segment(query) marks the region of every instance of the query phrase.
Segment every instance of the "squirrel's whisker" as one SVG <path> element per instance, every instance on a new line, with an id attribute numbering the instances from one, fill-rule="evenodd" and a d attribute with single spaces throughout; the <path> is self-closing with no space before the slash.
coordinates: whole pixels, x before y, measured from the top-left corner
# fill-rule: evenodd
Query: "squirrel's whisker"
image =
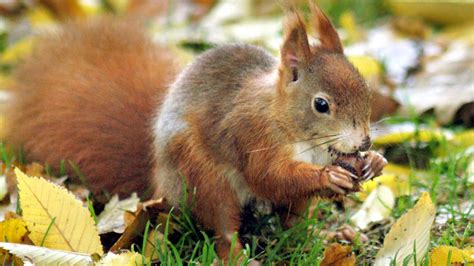
<path id="1" fill-rule="evenodd" d="M 341 137 L 337 136 L 339 137 L 336 137 L 327 141 L 320 143 L 309 148 L 302 151 L 297 154 L 301 154 L 310 150 L 312 150 L 318 147 L 328 144 L 328 146 L 331 144 L 337 143 L 340 139 Z"/>
<path id="2" fill-rule="evenodd" d="M 304 140 L 296 141 L 297 142 L 287 143 L 292 145 L 304 142 L 316 140 L 326 138 L 335 137 L 340 135 L 338 134 L 334 134 L 330 135 L 320 136 L 317 137 Z M 252 150 L 247 152 L 248 153 L 258 152 L 267 150 L 275 148 L 276 148 L 281 144 L 275 144 L 275 145 L 268 147 L 261 148 Z"/>

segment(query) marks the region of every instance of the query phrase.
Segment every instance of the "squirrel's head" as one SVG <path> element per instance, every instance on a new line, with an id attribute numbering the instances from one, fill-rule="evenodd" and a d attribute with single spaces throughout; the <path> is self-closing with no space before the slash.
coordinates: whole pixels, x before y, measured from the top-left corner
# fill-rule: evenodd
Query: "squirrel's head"
<path id="1" fill-rule="evenodd" d="M 279 71 L 278 98 L 285 115 L 297 129 L 296 135 L 298 141 L 309 140 L 316 146 L 320 145 L 331 151 L 342 153 L 350 153 L 367 150 L 370 146 L 369 124 L 370 110 L 370 91 L 364 80 L 359 73 L 343 54 L 343 49 L 337 31 L 322 11 L 316 5 L 310 5 L 313 19 L 313 25 L 320 43 L 312 45 L 309 44 L 305 26 L 299 14 L 293 11 L 288 15 L 285 27 L 285 37 L 281 52 L 281 61 Z"/>

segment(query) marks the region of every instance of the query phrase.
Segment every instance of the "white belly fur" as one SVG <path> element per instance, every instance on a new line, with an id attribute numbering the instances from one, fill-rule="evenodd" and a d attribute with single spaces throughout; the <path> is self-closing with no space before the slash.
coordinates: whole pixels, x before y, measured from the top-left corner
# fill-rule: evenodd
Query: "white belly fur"
<path id="1" fill-rule="evenodd" d="M 331 156 L 326 149 L 321 148 L 317 148 L 311 149 L 313 144 L 306 142 L 301 142 L 293 145 L 294 151 L 293 160 L 299 161 L 313 164 L 323 166 L 331 164 L 332 160 Z"/>

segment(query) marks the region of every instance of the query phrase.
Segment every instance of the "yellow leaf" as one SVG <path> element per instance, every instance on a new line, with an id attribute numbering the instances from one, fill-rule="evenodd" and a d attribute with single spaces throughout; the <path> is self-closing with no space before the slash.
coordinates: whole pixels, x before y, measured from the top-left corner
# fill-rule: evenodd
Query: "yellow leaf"
<path id="1" fill-rule="evenodd" d="M 358 195 L 360 199 L 365 199 L 374 189 L 380 185 L 388 186 L 393 193 L 395 197 L 399 197 L 405 195 L 410 195 L 408 177 L 411 171 L 408 167 L 401 166 L 393 164 L 389 164 L 385 166 L 382 175 L 362 184 L 362 191 Z"/>
<path id="2" fill-rule="evenodd" d="M 21 219 L 17 218 L 13 218 L 0 222 L 0 241 L 4 242 L 15 243 L 23 243 L 24 238 L 27 233 L 28 233 L 25 222 Z"/>
<path id="3" fill-rule="evenodd" d="M 381 71 L 381 67 L 377 60 L 369 56 L 349 56 L 348 58 L 351 63 L 356 67 L 363 76 L 363 77 L 367 79 L 376 76 L 380 75 Z"/>
<path id="4" fill-rule="evenodd" d="M 0 63 L 5 64 L 15 64 L 21 59 L 27 56 L 30 52 L 33 46 L 34 41 L 34 37 L 26 37 L 7 47 L 7 48 L 0 57 Z"/>
<path id="5" fill-rule="evenodd" d="M 35 7 L 37 8 L 29 9 L 27 12 L 26 16 L 33 27 L 38 28 L 48 27 L 55 24 L 55 19 L 52 13 L 47 9 L 43 7 Z"/>
<path id="6" fill-rule="evenodd" d="M 401 143 L 408 141 L 417 141 L 421 142 L 438 141 L 442 140 L 446 136 L 440 130 L 426 129 L 422 129 L 417 132 L 413 131 L 403 132 L 396 132 L 385 135 L 380 136 L 375 139 L 374 142 L 375 145 L 382 146 L 394 144 Z"/>
<path id="7" fill-rule="evenodd" d="M 3 73 L 0 73 L 0 90 L 3 90 L 8 89 L 12 87 L 14 80 L 11 76 Z"/>
<path id="8" fill-rule="evenodd" d="M 415 249 L 417 253 L 416 259 L 418 264 L 421 261 L 428 250 L 430 242 L 430 230 L 434 220 L 436 212 L 435 207 L 432 202 L 429 193 L 424 192 L 421 196 L 416 205 L 396 221 L 391 228 L 389 232 L 385 237 L 383 246 L 377 254 L 374 265 L 377 266 L 388 265 L 396 259 L 397 265 L 402 265 L 404 259 L 412 254 Z M 414 265 L 413 257 L 409 260 L 408 265 Z"/>
<path id="9" fill-rule="evenodd" d="M 470 44 L 474 44 L 474 34 L 471 33 L 474 32 L 474 23 L 471 21 L 470 23 L 454 25 L 446 28 L 443 30 L 440 36 L 450 41 L 462 41 L 466 42 Z"/>
<path id="10" fill-rule="evenodd" d="M 431 251 L 430 258 L 430 266 L 438 266 L 453 265 L 453 263 L 459 263 L 459 265 L 464 265 L 460 263 L 468 262 L 469 263 L 474 263 L 474 251 L 468 249 L 462 250 L 455 247 L 449 246 L 440 246 L 435 248 Z M 449 255 L 450 257 L 450 264 L 447 264 Z"/>
<path id="11" fill-rule="evenodd" d="M 389 0 L 388 3 L 394 13 L 400 16 L 417 17 L 439 24 L 457 24 L 472 21 L 472 15 L 474 11 L 474 1 L 456 0 L 447 1 L 433 0 Z"/>
<path id="12" fill-rule="evenodd" d="M 357 26 L 356 21 L 354 15 L 354 13 L 350 11 L 345 11 L 347 12 L 342 13 L 339 20 L 341 26 L 346 32 L 348 36 L 347 36 L 349 41 L 352 42 L 360 41 L 362 39 L 362 35 L 361 31 Z"/>
<path id="13" fill-rule="evenodd" d="M 128 8 L 129 8 L 131 1 L 129 0 L 113 0 L 115 1 L 108 0 L 107 2 L 113 9 L 115 11 L 120 14 L 125 13 Z"/>
<path id="14" fill-rule="evenodd" d="M 35 245 L 40 246 L 43 242 L 43 246 L 50 248 L 90 254 L 96 253 L 103 254 L 103 250 L 96 227 L 94 226 L 94 222 L 87 208 L 68 191 L 41 178 L 27 176 L 16 167 L 15 172 L 17 177 L 20 200 L 20 205 L 23 212 L 23 218 L 26 222 L 28 228 L 31 232 L 29 236 Z"/>
<path id="15" fill-rule="evenodd" d="M 147 261 L 141 254 L 134 252 L 129 252 L 118 254 L 111 253 L 109 252 L 103 259 L 99 261 L 96 265 L 107 266 L 128 266 L 145 265 Z"/>
<path id="16" fill-rule="evenodd" d="M 474 146 L 474 130 L 472 129 L 468 130 L 467 130 L 454 135 L 453 140 L 454 144 L 456 144 L 460 145 L 464 147 Z"/>

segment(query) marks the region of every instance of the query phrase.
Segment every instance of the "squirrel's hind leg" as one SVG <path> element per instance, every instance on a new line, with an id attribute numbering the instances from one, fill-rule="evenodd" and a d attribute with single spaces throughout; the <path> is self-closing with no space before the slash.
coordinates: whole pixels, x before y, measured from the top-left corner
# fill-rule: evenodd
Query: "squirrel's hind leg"
<path id="1" fill-rule="evenodd" d="M 214 161 L 212 157 L 197 144 L 192 134 L 182 134 L 175 137 L 172 142 L 168 151 L 172 161 L 177 162 L 177 167 L 179 172 L 185 179 L 188 192 L 188 197 L 187 201 L 194 217 L 204 228 L 212 230 L 217 238 L 217 252 L 220 259 L 221 258 L 226 266 L 230 261 L 237 262 L 242 259 L 242 245 L 239 239 L 238 234 L 241 222 L 241 207 L 237 196 L 227 178 L 224 174 L 226 170 L 223 166 Z"/>

